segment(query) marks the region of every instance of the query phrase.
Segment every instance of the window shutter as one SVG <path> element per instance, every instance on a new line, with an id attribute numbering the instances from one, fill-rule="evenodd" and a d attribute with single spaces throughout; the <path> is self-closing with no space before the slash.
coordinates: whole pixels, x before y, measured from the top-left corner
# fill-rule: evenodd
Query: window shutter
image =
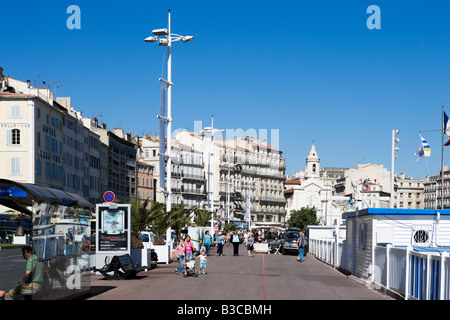
<path id="1" fill-rule="evenodd" d="M 20 174 L 20 157 L 12 157 L 11 160 L 11 166 L 10 170 L 11 174 L 17 175 Z"/>
<path id="2" fill-rule="evenodd" d="M 7 132 L 7 145 L 11 145 L 12 143 L 12 133 L 10 129 L 8 129 Z"/>

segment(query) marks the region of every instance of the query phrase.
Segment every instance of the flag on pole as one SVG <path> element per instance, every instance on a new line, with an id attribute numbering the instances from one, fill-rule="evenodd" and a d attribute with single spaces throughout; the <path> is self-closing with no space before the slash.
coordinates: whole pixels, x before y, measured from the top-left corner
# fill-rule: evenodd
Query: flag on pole
<path id="1" fill-rule="evenodd" d="M 450 145 L 450 124 L 449 119 L 445 112 L 444 113 L 444 118 L 443 129 L 445 134 L 449 137 L 449 141 L 448 141 L 443 145 L 447 146 Z"/>
<path id="2" fill-rule="evenodd" d="M 424 157 L 430 157 L 431 153 L 431 149 L 427 141 L 421 136 L 420 136 L 422 143 L 418 150 L 416 151 L 415 155 L 419 156 L 419 158 L 415 161 L 418 161 Z"/>

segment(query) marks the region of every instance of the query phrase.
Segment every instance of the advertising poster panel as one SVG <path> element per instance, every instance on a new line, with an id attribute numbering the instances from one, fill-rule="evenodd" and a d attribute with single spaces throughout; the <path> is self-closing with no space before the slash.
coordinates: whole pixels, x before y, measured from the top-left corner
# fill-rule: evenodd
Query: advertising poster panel
<path id="1" fill-rule="evenodd" d="M 130 251 L 130 238 L 129 234 L 130 228 L 129 224 L 130 216 L 129 205 L 106 205 L 102 206 L 98 206 L 97 222 L 98 228 L 98 252 L 125 251 Z"/>

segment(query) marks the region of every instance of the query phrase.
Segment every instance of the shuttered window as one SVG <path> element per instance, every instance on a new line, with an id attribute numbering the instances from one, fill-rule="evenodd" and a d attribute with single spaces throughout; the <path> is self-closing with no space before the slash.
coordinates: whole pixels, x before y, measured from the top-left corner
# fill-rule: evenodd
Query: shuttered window
<path id="1" fill-rule="evenodd" d="M 20 157 L 14 156 L 15 157 L 11 157 L 10 168 L 10 174 L 13 175 L 20 175 L 21 173 L 21 159 Z"/>
<path id="2" fill-rule="evenodd" d="M 20 131 L 19 129 L 13 129 L 11 130 L 7 130 L 7 145 L 20 145 L 21 140 Z"/>
<path id="3" fill-rule="evenodd" d="M 12 118 L 16 118 L 21 117 L 21 114 L 20 105 L 11 105 L 10 108 L 10 117 Z"/>

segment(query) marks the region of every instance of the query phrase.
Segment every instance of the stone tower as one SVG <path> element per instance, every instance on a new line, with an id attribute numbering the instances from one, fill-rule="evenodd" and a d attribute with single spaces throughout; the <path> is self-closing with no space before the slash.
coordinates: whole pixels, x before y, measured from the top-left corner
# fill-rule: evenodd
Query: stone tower
<path id="1" fill-rule="evenodd" d="M 320 178 L 320 160 L 317 154 L 314 144 L 313 144 L 306 160 L 305 179 L 309 179 L 313 178 L 315 179 Z"/>

